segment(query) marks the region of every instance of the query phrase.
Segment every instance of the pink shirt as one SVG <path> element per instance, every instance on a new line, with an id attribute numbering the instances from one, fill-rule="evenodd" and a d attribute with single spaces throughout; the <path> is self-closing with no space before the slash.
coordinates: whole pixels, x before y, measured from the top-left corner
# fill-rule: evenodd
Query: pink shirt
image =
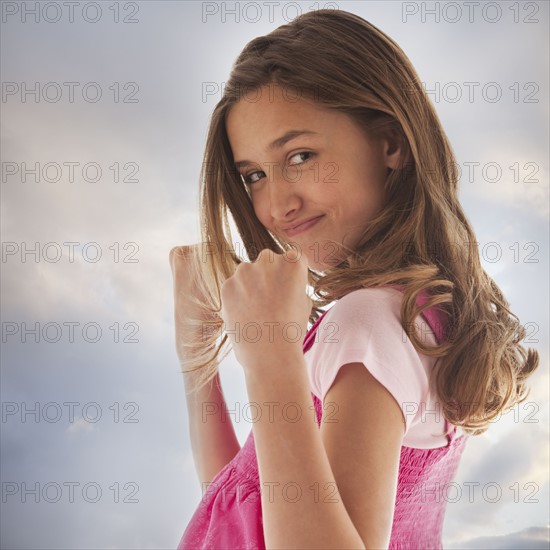
<path id="1" fill-rule="evenodd" d="M 446 446 L 445 419 L 436 396 L 429 388 L 428 377 L 437 359 L 417 352 L 402 326 L 400 310 L 403 294 L 398 288 L 386 286 L 360 289 L 349 293 L 332 305 L 318 325 L 313 347 L 304 354 L 312 393 L 323 402 L 340 368 L 347 363 L 362 362 L 368 370 L 392 395 L 402 410 L 406 424 L 406 429 L 402 445 L 415 448 L 428 449 Z M 436 345 L 434 330 L 420 314 L 415 321 L 420 335 L 428 345 Z M 457 428 L 457 438 L 464 432 Z M 435 329 L 439 329 L 436 322 Z"/>

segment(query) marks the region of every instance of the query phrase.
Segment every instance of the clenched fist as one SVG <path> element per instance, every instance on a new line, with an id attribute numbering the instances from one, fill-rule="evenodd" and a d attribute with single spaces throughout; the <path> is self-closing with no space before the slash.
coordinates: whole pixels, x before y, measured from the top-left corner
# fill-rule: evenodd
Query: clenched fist
<path id="1" fill-rule="evenodd" d="M 278 254 L 268 249 L 263 249 L 254 263 L 244 262 L 239 264 L 234 274 L 223 283 L 221 290 L 222 307 L 221 315 L 224 320 L 224 327 L 232 343 L 236 358 L 244 368 L 261 368 L 262 362 L 272 354 L 302 354 L 302 346 L 307 330 L 307 326 L 313 303 L 306 291 L 308 280 L 308 267 L 306 259 L 302 255 L 290 254 Z"/>

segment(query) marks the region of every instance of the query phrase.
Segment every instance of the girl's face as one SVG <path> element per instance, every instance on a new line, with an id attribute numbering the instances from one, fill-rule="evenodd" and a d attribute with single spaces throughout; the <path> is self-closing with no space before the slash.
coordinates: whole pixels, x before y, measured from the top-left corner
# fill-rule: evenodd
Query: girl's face
<path id="1" fill-rule="evenodd" d="M 284 242 L 292 242 L 307 258 L 310 268 L 321 272 L 345 258 L 343 245 L 353 249 L 358 242 L 361 232 L 384 205 L 384 184 L 389 169 L 397 165 L 399 150 L 387 141 L 368 138 L 352 119 L 345 114 L 323 108 L 312 101 L 296 97 L 296 91 L 270 85 L 258 90 L 256 97 L 244 97 L 229 111 L 226 121 L 227 132 L 236 167 L 249 191 L 256 216 L 265 228 Z"/>

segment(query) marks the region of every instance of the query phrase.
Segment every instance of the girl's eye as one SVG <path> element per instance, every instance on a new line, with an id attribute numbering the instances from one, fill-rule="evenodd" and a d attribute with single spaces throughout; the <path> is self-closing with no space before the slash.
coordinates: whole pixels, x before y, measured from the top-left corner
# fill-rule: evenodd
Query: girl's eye
<path id="1" fill-rule="evenodd" d="M 313 154 L 314 153 L 303 151 L 305 152 L 301 152 L 297 153 L 291 157 L 291 159 L 302 155 L 306 155 L 312 156 Z M 302 164 L 300 163 L 292 163 L 292 162 L 289 164 L 293 165 L 298 164 Z M 309 157 L 302 161 L 305 162 L 309 158 L 311 157 Z"/>
<path id="2" fill-rule="evenodd" d="M 308 151 L 302 151 L 299 153 L 297 153 L 291 156 L 289 164 L 291 166 L 295 166 L 306 162 L 316 154 Z M 257 182 L 262 178 L 265 178 L 265 172 L 261 170 L 256 170 L 255 172 L 251 172 L 247 174 L 241 174 L 241 179 L 245 185 L 250 185 Z M 298 160 L 293 162 L 292 159 L 296 159 Z"/>
<path id="3" fill-rule="evenodd" d="M 242 175 L 242 179 L 245 184 L 250 185 L 260 180 L 256 179 L 257 174 L 266 174 L 262 171 L 256 171 L 245 175 Z"/>

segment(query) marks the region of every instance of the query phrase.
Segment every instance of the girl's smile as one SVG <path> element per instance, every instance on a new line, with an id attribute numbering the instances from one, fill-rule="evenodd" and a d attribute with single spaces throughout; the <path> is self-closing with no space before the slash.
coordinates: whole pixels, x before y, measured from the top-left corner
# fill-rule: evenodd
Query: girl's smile
<path id="1" fill-rule="evenodd" d="M 284 230 L 287 236 L 291 237 L 302 233 L 314 225 L 315 225 L 325 216 L 323 215 L 305 220 L 298 224 L 288 228 Z"/>

